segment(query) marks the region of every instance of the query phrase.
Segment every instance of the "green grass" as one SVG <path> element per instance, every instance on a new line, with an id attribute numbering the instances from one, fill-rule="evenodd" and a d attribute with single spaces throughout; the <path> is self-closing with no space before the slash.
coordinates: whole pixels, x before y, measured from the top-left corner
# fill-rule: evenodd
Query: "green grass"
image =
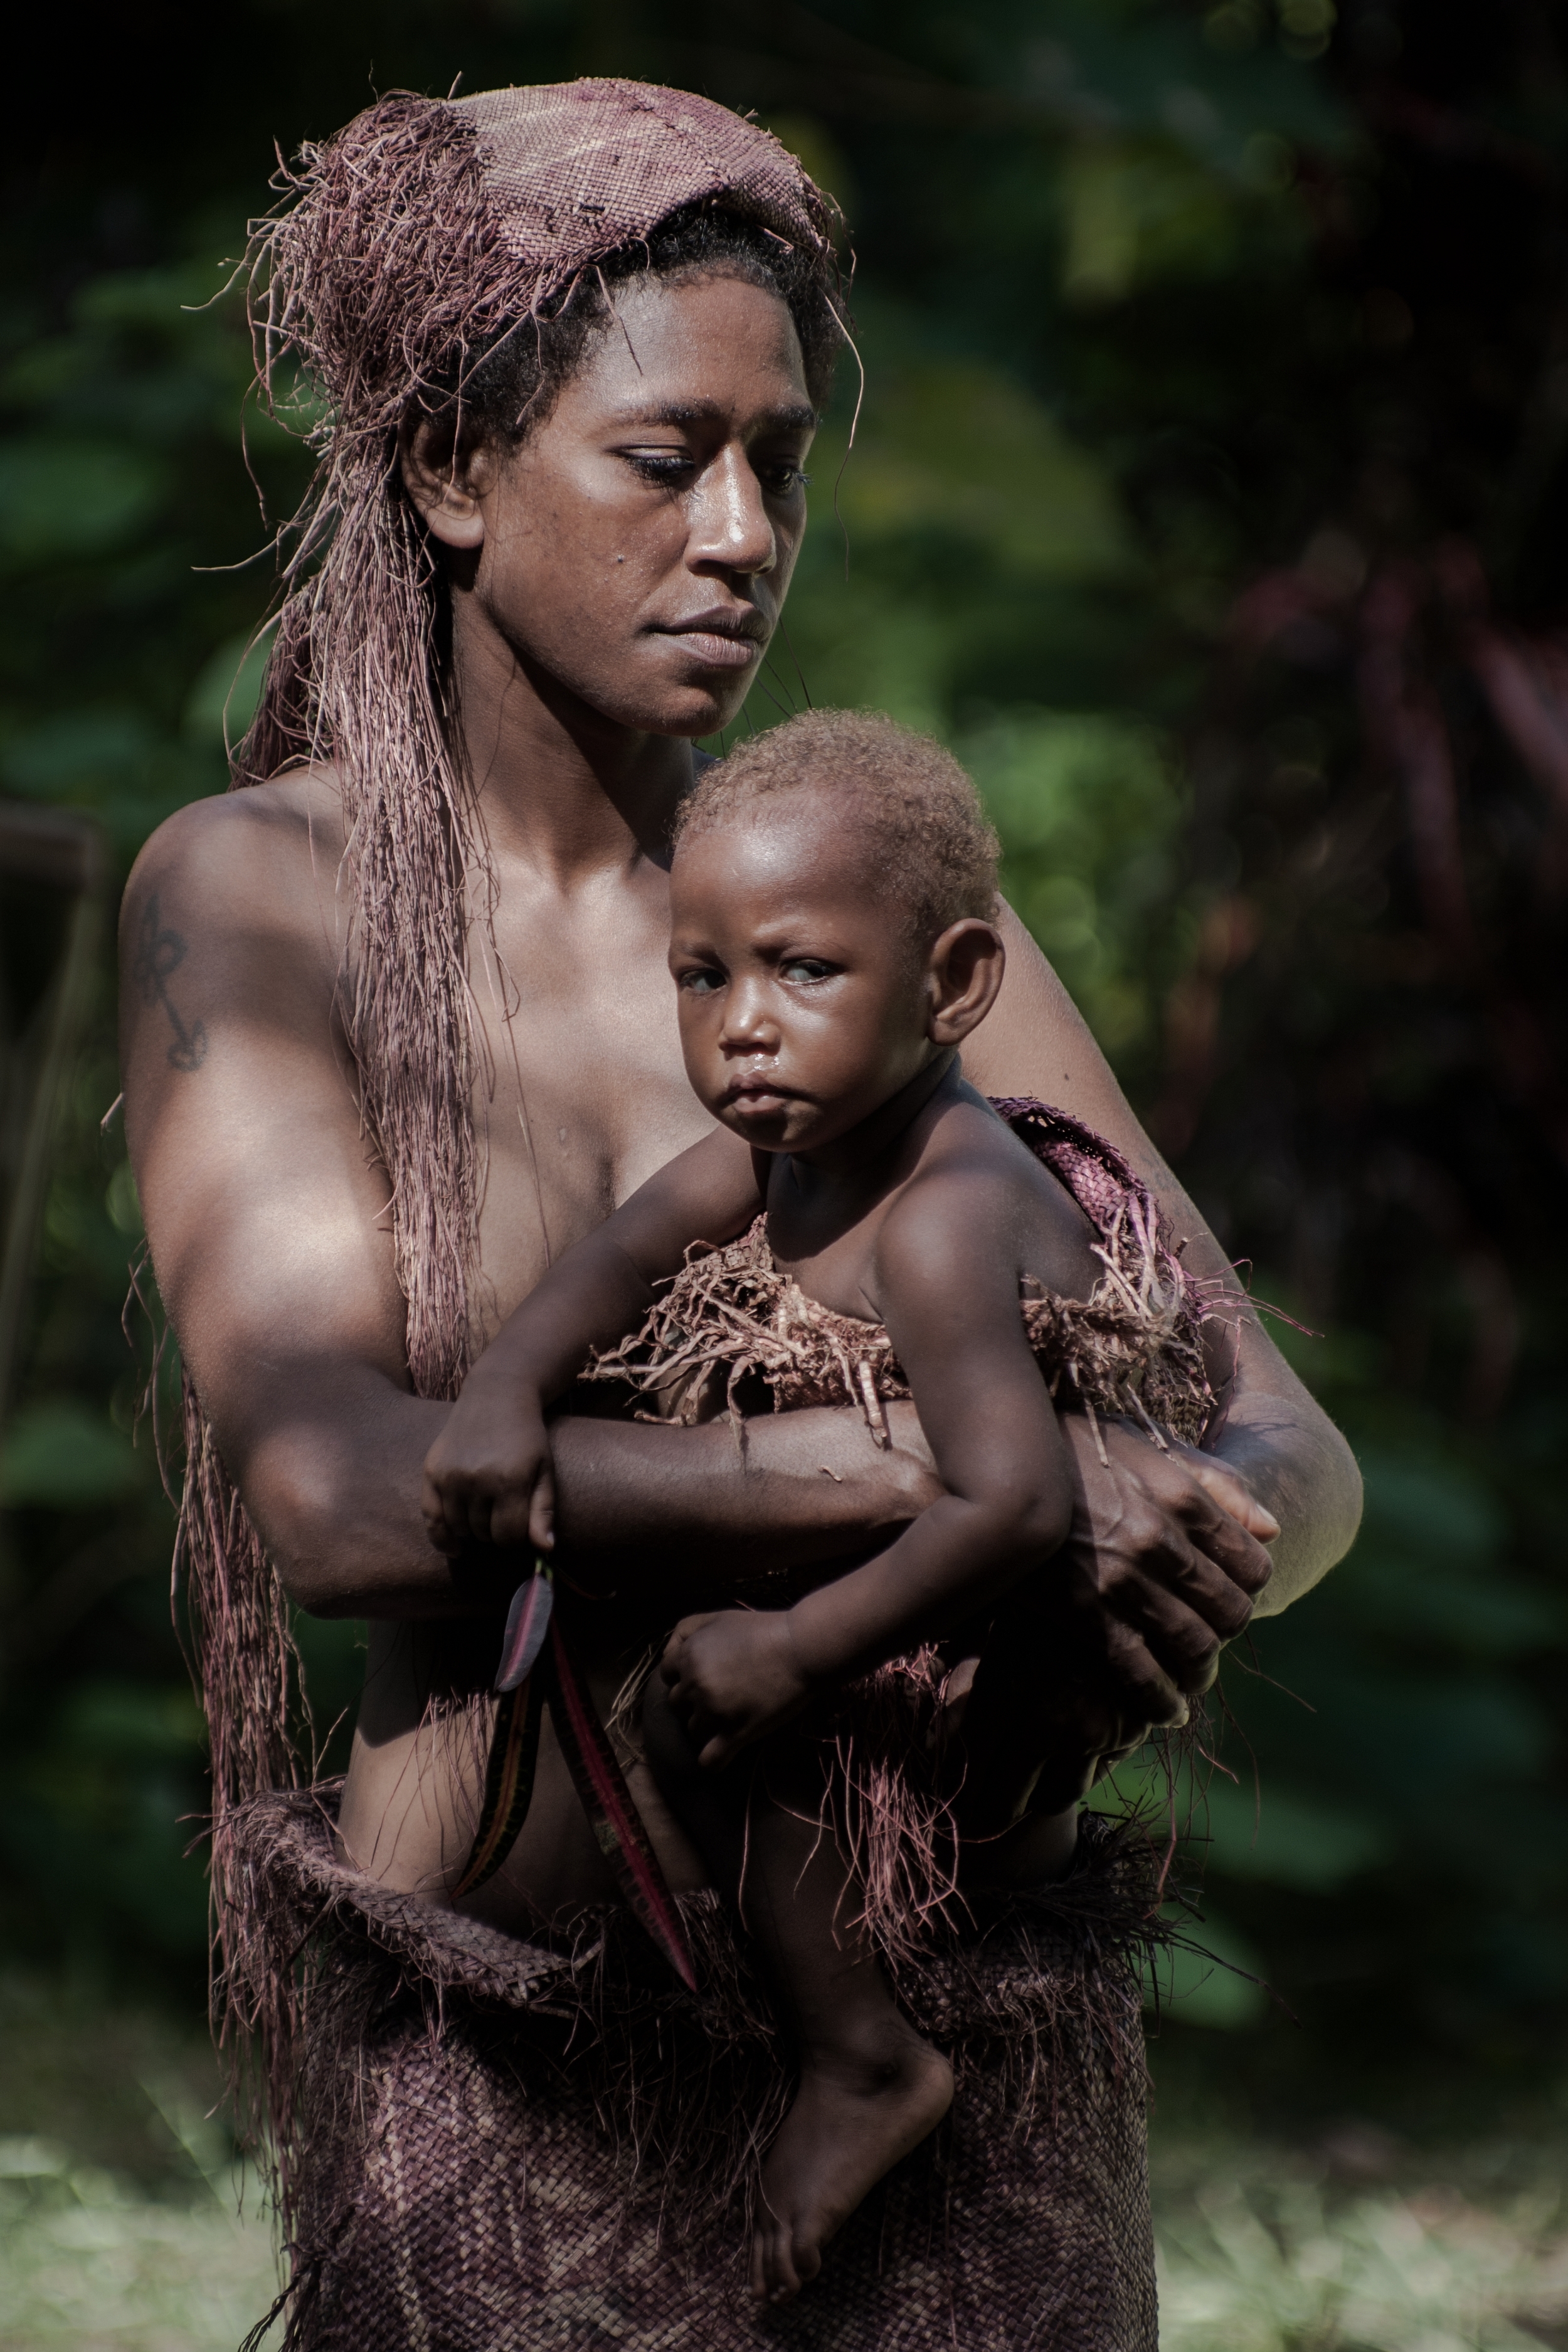
<path id="1" fill-rule="evenodd" d="M 1162 2352 L 1540 2352 L 1541 2346 L 1568 2347 L 1568 2220 L 1555 2151 L 1512 2148 L 1486 2181 L 1488 2150 L 1437 2151 L 1425 2162 L 1400 2161 L 1405 2179 L 1353 2189 L 1330 2150 L 1259 2147 L 1233 2139 L 1156 2147 L 1156 2223 L 1159 2235 Z"/>
<path id="2" fill-rule="evenodd" d="M 1215 2125 L 1198 2130 L 1173 2088 L 1162 2097 L 1153 2146 L 1154 2198 L 1160 2243 L 1163 2352 L 1537 2352 L 1542 2345 L 1568 2352 L 1568 2204 L 1562 2191 L 1562 2135 L 1550 2117 L 1512 2136 L 1413 2147 L 1370 2122 L 1339 2126 L 1305 2145 Z M 66 1988 L 0 1977 L 0 2340 L 9 2352 L 232 2352 L 277 2291 L 272 2234 L 254 2182 L 239 2172 L 231 2138 L 214 2116 L 221 2079 L 201 2030 L 106 2001 L 100 1987 Z"/>

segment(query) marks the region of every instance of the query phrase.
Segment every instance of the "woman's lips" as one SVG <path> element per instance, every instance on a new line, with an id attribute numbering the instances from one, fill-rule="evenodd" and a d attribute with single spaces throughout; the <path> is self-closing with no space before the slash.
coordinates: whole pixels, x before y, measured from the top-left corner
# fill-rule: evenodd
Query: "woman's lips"
<path id="1" fill-rule="evenodd" d="M 761 646 L 752 637 L 717 632 L 710 629 L 694 628 L 667 632 L 674 641 L 686 649 L 700 666 L 707 668 L 737 670 L 744 668 L 760 656 Z"/>

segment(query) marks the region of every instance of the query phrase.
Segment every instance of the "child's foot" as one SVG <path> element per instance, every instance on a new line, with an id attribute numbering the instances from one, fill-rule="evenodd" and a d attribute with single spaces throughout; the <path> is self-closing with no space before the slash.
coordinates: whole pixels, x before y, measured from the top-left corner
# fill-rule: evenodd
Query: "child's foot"
<path id="1" fill-rule="evenodd" d="M 870 2047 L 815 2053 L 804 2068 L 799 2091 L 762 2168 L 762 2211 L 752 2244 L 751 2287 L 758 2301 L 783 2304 L 820 2271 L 823 2248 L 881 2178 L 934 2129 L 952 2102 L 953 2074 L 948 2062 L 894 2011 Z"/>

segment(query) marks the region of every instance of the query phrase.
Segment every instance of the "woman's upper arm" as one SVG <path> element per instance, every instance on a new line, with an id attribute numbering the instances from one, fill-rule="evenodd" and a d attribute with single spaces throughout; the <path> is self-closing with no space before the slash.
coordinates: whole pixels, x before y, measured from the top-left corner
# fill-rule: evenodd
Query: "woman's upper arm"
<path id="1" fill-rule="evenodd" d="M 1240 1301 L 1243 1288 L 1217 1240 L 1140 1124 L 1090 1032 L 1065 988 L 1016 915 L 1005 907 L 1000 923 L 1007 949 L 1007 969 L 997 1003 L 964 1048 L 964 1072 L 977 1087 L 993 1096 L 1029 1094 L 1069 1112 L 1119 1148 L 1154 1192 L 1177 1238 L 1185 1242 L 1183 1264 L 1196 1276 L 1219 1279 Z M 1360 1479 L 1348 1446 L 1252 1314 L 1238 1315 L 1234 1343 L 1226 1338 L 1215 1368 L 1226 1380 L 1221 1454 L 1245 1455 L 1248 1480 L 1283 1525 L 1266 1607 L 1278 1612 L 1342 1555 L 1354 1537 L 1360 1515 Z"/>
<path id="2" fill-rule="evenodd" d="M 353 1370 L 408 1390 L 402 1308 L 386 1227 L 387 1187 L 362 1133 L 346 1058 L 332 1038 L 336 951 L 330 931 L 333 854 L 312 840 L 303 797 L 266 789 L 182 810 L 146 845 L 128 885 L 121 918 L 121 1054 L 129 1145 L 160 1289 L 228 1466 L 263 1521 L 271 1489 L 293 1476 L 289 1436 L 317 1423 L 335 1384 Z"/>

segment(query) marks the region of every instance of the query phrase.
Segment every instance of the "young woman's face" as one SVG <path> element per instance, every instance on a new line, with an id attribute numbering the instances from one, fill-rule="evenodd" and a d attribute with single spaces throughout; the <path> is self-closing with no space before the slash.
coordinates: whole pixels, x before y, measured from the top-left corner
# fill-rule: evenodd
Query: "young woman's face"
<path id="1" fill-rule="evenodd" d="M 722 728 L 736 715 L 764 656 L 784 602 L 807 518 L 802 468 L 816 426 L 794 321 L 780 298 L 734 278 L 633 280 L 615 292 L 616 320 L 591 340 L 584 362 L 542 425 L 493 467 L 470 592 L 486 620 L 528 664 L 605 718 L 636 730 L 690 738 Z"/>
<path id="2" fill-rule="evenodd" d="M 865 839 L 836 815 L 827 795 L 814 792 L 769 798 L 754 819 L 742 818 L 681 842 L 671 871 L 671 970 L 676 981 L 683 1055 L 691 1087 L 711 1114 L 759 1149 L 805 1153 L 837 1141 L 917 1075 L 932 1054 L 925 968 L 879 885 Z"/>

